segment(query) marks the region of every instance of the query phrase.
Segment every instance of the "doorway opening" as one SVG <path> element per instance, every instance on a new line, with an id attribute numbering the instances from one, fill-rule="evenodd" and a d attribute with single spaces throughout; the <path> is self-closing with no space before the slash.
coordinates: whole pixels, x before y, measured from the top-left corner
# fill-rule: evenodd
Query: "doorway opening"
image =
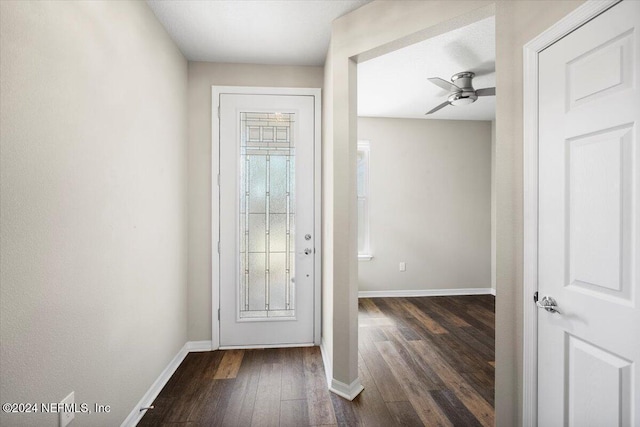
<path id="1" fill-rule="evenodd" d="M 477 423 L 490 426 L 494 424 L 495 316 L 495 97 L 482 95 L 470 105 L 447 104 L 426 115 L 452 96 L 452 89 L 444 90 L 429 81 L 428 77 L 440 77 L 454 85 L 460 72 L 473 72 L 473 89 L 480 95 L 482 88 L 495 88 L 495 17 L 483 16 L 466 25 L 357 64 L 358 146 L 357 166 L 358 194 L 359 373 L 366 391 L 373 388 L 392 412 L 399 395 L 405 397 L 407 410 L 424 423 L 427 417 L 424 407 L 444 422 Z"/>

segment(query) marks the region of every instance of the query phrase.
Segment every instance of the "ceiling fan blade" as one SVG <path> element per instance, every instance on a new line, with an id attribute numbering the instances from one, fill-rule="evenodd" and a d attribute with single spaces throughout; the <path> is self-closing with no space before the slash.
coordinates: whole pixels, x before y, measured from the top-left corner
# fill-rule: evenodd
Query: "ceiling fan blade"
<path id="1" fill-rule="evenodd" d="M 428 112 L 424 114 L 427 115 L 428 115 L 433 113 L 443 108 L 448 105 L 450 105 L 449 101 L 445 101 L 445 102 L 437 106 Z"/>
<path id="2" fill-rule="evenodd" d="M 432 77 L 427 79 L 434 84 L 448 91 L 453 92 L 460 91 L 460 88 L 449 82 L 443 79 L 436 77 Z"/>
<path id="3" fill-rule="evenodd" d="M 495 96 L 496 92 L 496 88 L 494 87 L 490 88 L 484 88 L 476 90 L 476 95 L 480 97 L 481 96 Z"/>

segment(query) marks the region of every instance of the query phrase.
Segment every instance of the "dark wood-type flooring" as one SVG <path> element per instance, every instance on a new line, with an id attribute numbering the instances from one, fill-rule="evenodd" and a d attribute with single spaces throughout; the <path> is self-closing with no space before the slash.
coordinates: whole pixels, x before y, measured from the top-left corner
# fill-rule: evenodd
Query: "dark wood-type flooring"
<path id="1" fill-rule="evenodd" d="M 328 392 L 320 350 L 316 347 L 249 350 L 236 350 L 190 353 L 154 401 L 155 409 L 147 411 L 139 426 L 305 426 L 309 425 L 376 426 L 494 426 L 494 296 L 457 296 L 453 297 L 388 298 L 359 299 L 359 375 L 365 389 L 354 401 L 350 402 Z"/>

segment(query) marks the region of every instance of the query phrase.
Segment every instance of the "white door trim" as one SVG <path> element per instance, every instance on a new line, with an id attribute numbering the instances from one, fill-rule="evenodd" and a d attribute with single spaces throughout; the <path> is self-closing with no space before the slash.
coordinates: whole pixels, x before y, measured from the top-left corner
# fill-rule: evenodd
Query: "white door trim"
<path id="1" fill-rule="evenodd" d="M 524 319 L 523 342 L 523 409 L 522 426 L 537 426 L 537 308 L 533 302 L 533 295 L 538 289 L 538 137 L 538 56 L 540 52 L 620 1 L 621 0 L 590 0 L 523 46 L 523 88 L 524 92 L 523 107 L 523 175 L 524 197 L 523 215 L 524 225 L 523 270 L 523 309 Z"/>
<path id="2" fill-rule="evenodd" d="M 321 89 L 317 88 L 246 87 L 226 86 L 212 86 L 212 144 L 211 175 L 212 201 L 211 229 L 212 269 L 212 351 L 220 348 L 218 311 L 220 307 L 220 262 L 218 250 L 218 245 L 220 233 L 219 221 L 220 217 L 219 190 L 218 181 L 219 171 L 220 139 L 219 103 L 220 94 L 290 95 L 314 97 L 314 182 L 314 231 L 315 235 L 314 272 L 314 345 L 320 345 L 321 335 L 321 256 L 322 252 L 321 229 Z"/>

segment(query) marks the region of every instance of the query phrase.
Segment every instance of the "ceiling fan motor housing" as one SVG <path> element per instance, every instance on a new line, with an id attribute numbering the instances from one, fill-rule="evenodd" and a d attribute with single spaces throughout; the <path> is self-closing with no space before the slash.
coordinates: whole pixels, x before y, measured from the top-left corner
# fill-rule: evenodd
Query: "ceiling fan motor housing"
<path id="1" fill-rule="evenodd" d="M 448 98 L 449 103 L 453 105 L 461 105 L 470 104 L 476 101 L 478 97 L 472 85 L 472 80 L 475 75 L 473 72 L 461 72 L 452 76 L 451 80 L 455 86 L 459 87 L 460 91 L 451 94 Z"/>

